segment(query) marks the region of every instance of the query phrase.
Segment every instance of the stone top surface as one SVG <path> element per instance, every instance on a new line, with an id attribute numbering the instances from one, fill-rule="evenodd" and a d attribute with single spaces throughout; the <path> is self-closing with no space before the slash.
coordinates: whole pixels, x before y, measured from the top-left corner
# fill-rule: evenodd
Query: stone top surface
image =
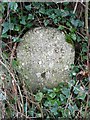
<path id="1" fill-rule="evenodd" d="M 48 27 L 48 28 L 39 27 L 29 31 L 23 36 L 23 40 L 18 47 L 17 52 L 17 57 L 19 61 L 19 69 L 22 69 L 24 73 L 24 77 L 28 80 L 31 81 L 32 87 L 33 85 L 33 84 L 37 83 L 41 86 L 46 85 L 44 86 L 49 86 L 56 85 L 60 82 L 63 81 L 67 81 L 68 77 L 67 78 L 70 66 L 70 65 L 74 63 L 74 55 L 75 53 L 73 48 L 72 45 L 68 44 L 65 40 L 65 36 L 63 32 L 58 31 L 56 28 L 52 28 Z M 35 84 L 34 86 L 36 86 Z"/>

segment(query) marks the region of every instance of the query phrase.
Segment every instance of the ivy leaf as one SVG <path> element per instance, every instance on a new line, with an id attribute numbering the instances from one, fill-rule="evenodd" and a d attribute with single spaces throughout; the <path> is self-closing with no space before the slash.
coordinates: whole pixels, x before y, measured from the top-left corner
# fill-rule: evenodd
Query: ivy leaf
<path id="1" fill-rule="evenodd" d="M 55 98 L 56 94 L 57 93 L 50 93 L 49 95 L 52 99 Z"/>
<path id="2" fill-rule="evenodd" d="M 53 14 L 49 15 L 49 18 L 52 18 L 53 20 L 57 17 L 56 16 L 53 12 Z"/>
<path id="3" fill-rule="evenodd" d="M 59 88 L 55 88 L 54 86 L 53 90 L 56 94 L 57 93 L 61 90 Z"/>
<path id="4" fill-rule="evenodd" d="M 43 117 L 42 116 L 41 113 L 37 113 L 36 117 L 39 118 Z"/>
<path id="5" fill-rule="evenodd" d="M 55 106 L 50 110 L 52 114 L 53 113 L 55 115 L 59 114 L 58 113 L 58 110 L 57 112 L 58 108 L 59 107 Z"/>
<path id="6" fill-rule="evenodd" d="M 58 30 L 64 30 L 64 26 L 60 25 L 58 28 Z"/>
<path id="7" fill-rule="evenodd" d="M 4 22 L 2 26 L 4 27 L 2 33 L 2 34 L 6 33 L 9 29 L 9 23 L 8 22 Z"/>
<path id="8" fill-rule="evenodd" d="M 24 111 L 26 114 L 27 110 L 27 101 L 24 105 Z"/>
<path id="9" fill-rule="evenodd" d="M 47 9 L 45 13 L 46 15 L 51 16 L 49 15 L 53 14 L 54 9 Z M 56 10 L 56 9 L 55 8 L 55 10 Z"/>
<path id="10" fill-rule="evenodd" d="M 48 94 L 53 92 L 53 90 L 45 87 L 44 86 L 43 90 L 48 93 Z"/>
<path id="11" fill-rule="evenodd" d="M 58 23 L 58 19 L 56 18 L 53 20 L 55 24 Z"/>
<path id="12" fill-rule="evenodd" d="M 71 36 L 71 37 L 75 42 L 76 38 L 76 34 L 72 33 Z"/>
<path id="13" fill-rule="evenodd" d="M 28 20 L 34 20 L 34 16 L 31 14 L 28 15 Z"/>
<path id="14" fill-rule="evenodd" d="M 45 27 L 49 24 L 49 20 L 44 20 L 44 23 Z"/>
<path id="15" fill-rule="evenodd" d="M 42 7 L 39 11 L 39 13 L 45 14 L 45 9 L 43 8 Z"/>
<path id="16" fill-rule="evenodd" d="M 69 104 L 68 109 L 69 109 L 72 114 L 73 112 L 73 108 L 71 104 Z"/>
<path id="17" fill-rule="evenodd" d="M 26 17 L 24 16 L 22 16 L 22 20 L 19 22 L 23 25 L 27 24 L 26 23 L 25 19 L 26 21 Z"/>
<path id="18" fill-rule="evenodd" d="M 74 105 L 73 106 L 74 111 L 77 111 L 78 109 L 78 108 L 76 104 Z"/>
<path id="19" fill-rule="evenodd" d="M 54 13 L 55 12 L 57 16 L 61 16 L 61 12 L 62 13 L 60 9 L 54 9 Z"/>
<path id="20" fill-rule="evenodd" d="M 68 27 L 71 27 L 71 23 L 70 25 L 69 21 L 67 21 L 66 24 Z"/>
<path id="21" fill-rule="evenodd" d="M 68 2 L 63 2 L 63 5 L 66 6 L 70 3 Z"/>
<path id="22" fill-rule="evenodd" d="M 0 93 L 0 101 L 6 100 L 6 96 L 1 92 Z"/>
<path id="23" fill-rule="evenodd" d="M 66 99 L 64 95 L 62 94 L 60 94 L 60 98 L 62 102 Z"/>
<path id="24" fill-rule="evenodd" d="M 81 85 L 74 86 L 74 90 L 73 88 L 75 94 L 77 94 L 81 91 L 80 86 Z"/>
<path id="25" fill-rule="evenodd" d="M 65 35 L 66 41 L 67 42 L 71 44 L 73 44 L 73 42 L 71 38 L 71 35 L 69 34 L 67 34 Z"/>
<path id="26" fill-rule="evenodd" d="M 2 34 L 4 34 L 9 30 L 13 30 L 14 28 L 14 24 L 13 23 L 5 22 L 4 22 L 2 26 L 3 26 L 3 29 Z"/>
<path id="27" fill-rule="evenodd" d="M 0 13 L 4 13 L 5 9 L 5 5 L 4 7 L 3 3 L 0 3 Z M 2 15 L 3 14 L 0 14 L 0 18 Z"/>
<path id="28" fill-rule="evenodd" d="M 83 27 L 84 26 L 84 22 L 81 21 L 77 19 L 78 20 L 71 19 L 72 26 L 73 25 L 76 27 Z"/>
<path id="29" fill-rule="evenodd" d="M 15 2 L 10 2 L 9 4 L 9 8 L 12 10 L 16 11 L 18 7 L 18 4 Z"/>
<path id="30" fill-rule="evenodd" d="M 44 106 L 47 107 L 51 106 L 51 104 L 52 106 L 51 101 L 45 101 Z"/>
<path id="31" fill-rule="evenodd" d="M 63 87 L 62 92 L 66 97 L 66 98 L 70 97 L 70 89 L 66 88 L 64 88 Z"/>
<path id="32" fill-rule="evenodd" d="M 41 101 L 43 97 L 44 96 L 42 92 L 38 92 L 35 96 L 35 100 L 39 102 L 41 102 Z"/>
<path id="33" fill-rule="evenodd" d="M 61 13 L 62 17 L 67 17 L 69 15 L 69 11 L 68 11 L 61 9 L 61 11 L 62 15 Z"/>
<path id="34" fill-rule="evenodd" d="M 27 23 L 25 27 L 29 28 L 33 26 L 33 23 Z"/>
<path id="35" fill-rule="evenodd" d="M 17 68 L 18 64 L 19 66 L 19 61 L 16 60 L 12 60 L 12 66 L 13 68 Z"/>
<path id="36" fill-rule="evenodd" d="M 9 34 L 8 36 L 6 32 L 5 34 L 3 34 L 2 33 L 1 38 L 9 38 Z"/>
<path id="37" fill-rule="evenodd" d="M 13 37 L 12 40 L 13 38 L 13 42 L 20 42 L 22 40 L 18 37 Z"/>
<path id="38" fill-rule="evenodd" d="M 79 25 L 78 23 L 78 27 L 83 27 L 84 26 L 84 22 L 79 20 L 78 19 Z"/>
<path id="39" fill-rule="evenodd" d="M 22 28 L 18 25 L 16 25 L 14 29 L 16 31 L 20 31 L 21 29 Z"/>
<path id="40" fill-rule="evenodd" d="M 79 92 L 78 97 L 77 95 L 77 99 L 79 99 L 84 100 L 86 96 L 85 92 L 81 92 L 83 91 Z"/>
<path id="41" fill-rule="evenodd" d="M 74 87 L 75 81 L 74 80 L 70 80 L 68 83 L 68 85 L 70 88 L 70 90 L 73 85 Z"/>
<path id="42" fill-rule="evenodd" d="M 9 29 L 12 30 L 14 29 L 14 24 L 13 23 L 9 23 Z"/>
<path id="43" fill-rule="evenodd" d="M 69 28 L 70 26 L 70 31 L 73 33 L 77 32 L 75 31 L 77 30 L 70 25 Z"/>
<path id="44" fill-rule="evenodd" d="M 76 104 L 74 105 L 69 104 L 68 107 L 68 108 L 70 111 L 72 115 L 76 110 L 77 112 L 78 108 Z"/>
<path id="45" fill-rule="evenodd" d="M 76 20 L 72 19 L 71 20 L 72 26 L 73 24 L 76 28 L 78 26 L 78 22 Z"/>
<path id="46" fill-rule="evenodd" d="M 39 2 L 33 2 L 32 5 L 37 9 L 39 9 L 41 5 L 41 3 Z"/>
<path id="47" fill-rule="evenodd" d="M 31 5 L 32 4 L 28 5 L 25 6 L 26 10 L 30 11 L 31 9 Z"/>

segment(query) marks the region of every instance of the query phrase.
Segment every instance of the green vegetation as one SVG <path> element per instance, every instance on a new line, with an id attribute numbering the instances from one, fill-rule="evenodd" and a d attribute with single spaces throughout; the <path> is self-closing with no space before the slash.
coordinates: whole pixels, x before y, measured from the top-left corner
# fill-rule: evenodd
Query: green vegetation
<path id="1" fill-rule="evenodd" d="M 2 110 L 2 113 L 5 118 L 13 118 L 17 117 L 32 118 L 30 119 L 36 118 L 53 119 L 64 118 L 69 119 L 67 118 L 74 119 L 79 119 L 88 118 L 90 115 L 90 100 L 88 100 L 88 96 L 89 87 L 87 65 L 87 52 L 88 38 L 86 33 L 85 24 L 85 6 L 82 5 L 85 3 L 78 3 L 78 6 L 76 10 L 74 9 L 75 7 L 75 3 L 59 3 L 57 4 L 52 2 L 50 3 L 40 3 L 36 2 L 28 3 L 21 3 L 11 2 L 9 3 L 1 3 L 0 6 L 0 10 L 2 14 L 0 17 L 2 17 L 2 35 L 1 33 L 2 41 L 2 64 L 5 70 L 6 71 L 4 76 L 3 77 L 3 89 L 7 96 L 7 99 L 3 101 L 5 112 L 4 114 Z M 34 27 L 38 27 L 39 26 L 43 26 L 47 27 L 48 26 L 57 28 L 59 30 L 64 32 L 66 36 L 66 41 L 74 46 L 76 54 L 75 55 L 75 64 L 71 66 L 70 81 L 67 83 L 61 83 L 55 88 L 51 89 L 45 88 L 44 87 L 42 91 L 39 90 L 34 93 L 33 94 L 31 90 L 29 90 L 29 86 L 24 83 L 23 81 L 19 81 L 17 70 L 18 63 L 16 59 L 16 49 L 19 42 L 22 42 L 22 37 L 29 29 Z M 89 19 L 90 17 L 90 11 L 89 13 Z M 89 29 L 90 31 L 90 27 L 89 25 Z"/>

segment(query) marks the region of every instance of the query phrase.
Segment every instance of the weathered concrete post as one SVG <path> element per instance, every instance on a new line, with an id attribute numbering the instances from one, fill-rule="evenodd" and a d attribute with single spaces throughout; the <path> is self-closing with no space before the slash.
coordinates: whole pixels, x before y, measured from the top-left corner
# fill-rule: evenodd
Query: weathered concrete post
<path id="1" fill-rule="evenodd" d="M 55 28 L 47 27 L 48 28 L 42 27 L 38 27 L 29 31 L 23 36 L 23 40 L 19 45 L 17 49 L 17 58 L 19 62 L 19 73 L 21 72 L 22 80 L 25 80 L 26 84 L 30 87 L 28 88 L 34 89 L 46 87 L 51 88 L 56 86 L 61 82 L 65 82 L 69 81 L 69 71 L 70 65 L 74 63 L 74 58 L 75 52 L 72 45 L 68 44 L 65 40 L 65 34 L 62 32 L 61 32 Z"/>

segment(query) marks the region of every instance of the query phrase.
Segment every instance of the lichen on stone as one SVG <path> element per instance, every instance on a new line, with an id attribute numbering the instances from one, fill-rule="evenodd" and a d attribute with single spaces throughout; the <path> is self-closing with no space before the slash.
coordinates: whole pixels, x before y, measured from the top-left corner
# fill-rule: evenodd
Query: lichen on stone
<path id="1" fill-rule="evenodd" d="M 31 88 L 43 87 L 45 86 L 50 88 L 51 87 L 57 86 L 61 81 L 68 81 L 69 79 L 69 71 L 70 65 L 74 63 L 74 58 L 75 52 L 72 45 L 68 44 L 65 40 L 65 36 L 63 32 L 58 31 L 56 28 L 52 28 L 48 27 L 47 28 L 41 27 L 37 27 L 39 28 L 35 28 L 27 32 L 23 37 L 24 40 L 20 44 L 18 47 L 17 52 L 17 59 L 18 59 L 20 63 L 19 65 L 19 69 L 22 75 L 22 79 L 23 78 L 30 83 Z M 23 73 L 22 71 L 23 69 Z"/>

